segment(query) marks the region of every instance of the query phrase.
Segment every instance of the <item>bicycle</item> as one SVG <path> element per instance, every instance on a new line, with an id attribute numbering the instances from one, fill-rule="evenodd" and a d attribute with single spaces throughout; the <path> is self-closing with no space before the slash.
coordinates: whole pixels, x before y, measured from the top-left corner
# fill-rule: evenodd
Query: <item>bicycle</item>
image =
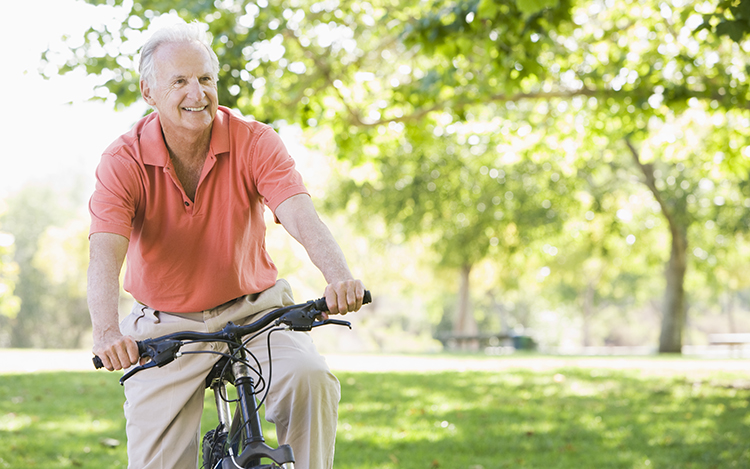
<path id="1" fill-rule="evenodd" d="M 278 331 L 309 331 L 313 328 L 330 324 L 351 327 L 351 322 L 335 319 L 318 320 L 320 316 L 328 310 L 324 297 L 303 303 L 280 308 L 270 312 L 251 324 L 239 326 L 230 322 L 221 330 L 213 333 L 191 332 L 178 332 L 137 342 L 139 355 L 151 360 L 144 364 L 136 366 L 121 377 L 120 385 L 138 372 L 155 367 L 162 367 L 184 354 L 179 350 L 183 345 L 200 342 L 222 342 L 228 345 L 228 353 L 209 351 L 183 353 L 211 353 L 222 355 L 206 377 L 206 387 L 213 391 L 219 422 L 218 426 L 205 434 L 202 443 L 203 469 L 294 469 L 294 455 L 291 447 L 285 444 L 273 449 L 265 443 L 261 427 L 259 411 L 270 389 L 272 376 L 271 334 Z M 259 362 L 245 346 L 251 341 L 266 332 L 269 357 L 268 381 L 264 377 Z M 228 383 L 235 387 L 237 398 L 230 401 L 227 392 Z M 96 369 L 104 367 L 100 357 L 94 356 L 93 361 Z M 366 290 L 363 304 L 371 303 L 371 294 Z M 272 460 L 270 464 L 263 464 L 263 460 Z M 233 414 L 230 403 L 236 404 Z M 259 379 L 256 385 L 253 375 Z M 263 397 L 257 400 L 261 392 Z"/>

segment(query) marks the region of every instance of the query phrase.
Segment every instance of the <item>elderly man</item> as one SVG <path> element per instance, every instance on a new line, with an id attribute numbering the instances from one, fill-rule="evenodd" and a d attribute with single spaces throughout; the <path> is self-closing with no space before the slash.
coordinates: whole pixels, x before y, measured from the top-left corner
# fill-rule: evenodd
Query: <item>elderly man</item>
<path id="1" fill-rule="evenodd" d="M 364 285 L 352 276 L 340 247 L 317 215 L 303 182 L 279 137 L 269 126 L 239 117 L 217 103 L 218 60 L 198 23 L 176 25 L 156 32 L 141 51 L 141 95 L 155 110 L 107 148 L 97 169 L 97 185 L 90 201 L 91 224 L 88 302 L 93 325 L 94 353 L 100 356 L 107 370 L 121 370 L 139 362 L 135 341 L 181 330 L 216 331 L 230 321 L 243 324 L 265 311 L 292 303 L 289 283 L 277 278 L 277 271 L 265 248 L 264 204 L 268 206 L 287 231 L 302 244 L 327 281 L 325 296 L 332 315 L 356 311 L 363 305 Z M 125 383 L 129 468 L 197 468 L 200 419 L 204 397 L 204 380 L 216 357 L 201 353 L 137 375 Z M 292 445 L 299 469 L 332 467 L 340 386 L 307 334 L 289 332 L 273 338 L 273 386 L 266 402 L 266 417 L 276 425 L 279 442 Z M 123 285 L 136 299 L 131 314 L 118 324 L 119 274 L 126 255 L 129 261 Z M 268 360 L 263 339 L 254 349 L 264 367 Z"/>

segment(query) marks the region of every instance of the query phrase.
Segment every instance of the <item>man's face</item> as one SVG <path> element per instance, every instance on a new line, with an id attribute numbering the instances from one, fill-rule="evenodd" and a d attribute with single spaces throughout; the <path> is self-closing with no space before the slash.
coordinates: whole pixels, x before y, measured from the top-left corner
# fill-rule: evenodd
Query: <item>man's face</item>
<path id="1" fill-rule="evenodd" d="M 200 43 L 167 43 L 158 47 L 154 53 L 155 76 L 151 84 L 141 80 L 141 91 L 146 102 L 157 109 L 165 134 L 188 132 L 199 133 L 209 131 L 218 107 L 217 85 L 208 51 Z"/>

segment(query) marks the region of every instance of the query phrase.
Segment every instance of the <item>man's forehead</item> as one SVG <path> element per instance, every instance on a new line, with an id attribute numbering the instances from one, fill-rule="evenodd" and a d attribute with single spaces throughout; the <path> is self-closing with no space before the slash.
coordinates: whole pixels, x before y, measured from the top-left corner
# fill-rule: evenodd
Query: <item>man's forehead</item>
<path id="1" fill-rule="evenodd" d="M 210 62 L 210 56 L 205 46 L 197 42 L 168 42 L 158 46 L 154 52 L 154 57 L 159 59 L 172 58 L 187 55 L 200 55 Z"/>
<path id="2" fill-rule="evenodd" d="M 213 69 L 210 56 L 203 45 L 196 43 L 167 43 L 158 47 L 154 52 L 154 61 L 158 71 L 163 71 L 164 75 L 177 76 L 182 76 L 186 74 L 203 73 L 213 73 Z"/>

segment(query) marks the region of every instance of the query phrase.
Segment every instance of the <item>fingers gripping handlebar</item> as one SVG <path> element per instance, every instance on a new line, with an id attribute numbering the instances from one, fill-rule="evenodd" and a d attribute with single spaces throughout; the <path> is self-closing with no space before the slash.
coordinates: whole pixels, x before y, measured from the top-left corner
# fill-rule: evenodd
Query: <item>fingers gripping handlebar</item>
<path id="1" fill-rule="evenodd" d="M 153 361 L 151 365 L 145 367 L 162 366 L 172 361 L 182 344 L 180 340 L 164 340 L 158 341 L 154 339 L 147 339 L 143 341 L 136 341 L 138 348 L 139 356 L 143 358 L 150 357 Z M 100 357 L 96 356 L 92 358 L 94 365 L 97 369 L 104 367 Z"/>
<path id="2" fill-rule="evenodd" d="M 332 319 L 327 319 L 320 321 L 316 321 L 320 314 L 329 311 L 325 297 L 310 301 L 299 308 L 291 307 L 290 311 L 280 316 L 276 321 L 277 326 L 283 324 L 287 325 L 291 329 L 297 331 L 308 331 L 315 327 L 331 324 L 345 326 L 351 328 L 351 323 L 342 320 Z M 363 297 L 363 304 L 367 304 L 372 301 L 370 292 L 366 290 Z"/>
<path id="3" fill-rule="evenodd" d="M 302 331 L 308 331 L 315 327 L 331 324 L 352 327 L 348 321 L 334 319 L 316 320 L 321 313 L 329 311 L 324 297 L 303 304 L 293 305 L 275 310 L 254 323 L 244 326 L 238 326 L 230 323 L 223 329 L 215 333 L 197 333 L 193 332 L 177 333 L 157 338 L 137 341 L 139 356 L 143 358 L 150 358 L 151 361 L 132 370 L 122 378 L 121 382 L 138 371 L 156 366 L 161 367 L 172 361 L 179 356 L 179 350 L 185 340 L 210 341 L 223 340 L 236 338 L 256 332 L 269 325 L 273 322 L 276 326 L 285 325 L 291 330 Z M 372 302 L 371 294 L 368 290 L 364 292 L 363 305 Z M 104 366 L 100 358 L 96 355 L 93 359 L 94 366 L 98 369 Z"/>
<path id="4" fill-rule="evenodd" d="M 314 309 L 320 312 L 328 312 L 329 310 L 327 303 L 325 298 L 319 298 L 319 299 L 311 301 L 306 304 L 312 303 Z M 371 303 L 372 299 L 371 294 L 369 290 L 365 290 L 363 298 L 363 305 Z"/>

